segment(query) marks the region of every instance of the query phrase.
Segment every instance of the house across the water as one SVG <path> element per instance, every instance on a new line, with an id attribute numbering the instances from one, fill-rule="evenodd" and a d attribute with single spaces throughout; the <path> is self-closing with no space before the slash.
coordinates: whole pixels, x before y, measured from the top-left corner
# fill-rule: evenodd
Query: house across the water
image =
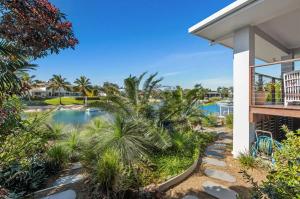
<path id="1" fill-rule="evenodd" d="M 300 21 L 300 0 L 238 0 L 188 29 L 190 33 L 208 40 L 213 44 L 220 44 L 231 49 L 233 53 L 234 118 L 233 131 L 233 154 L 236 158 L 241 152 L 249 151 L 254 140 L 255 130 L 260 129 L 272 132 L 274 138 L 280 140 L 284 138 L 284 134 L 281 130 L 282 125 L 287 125 L 291 131 L 300 128 L 300 63 Z"/>

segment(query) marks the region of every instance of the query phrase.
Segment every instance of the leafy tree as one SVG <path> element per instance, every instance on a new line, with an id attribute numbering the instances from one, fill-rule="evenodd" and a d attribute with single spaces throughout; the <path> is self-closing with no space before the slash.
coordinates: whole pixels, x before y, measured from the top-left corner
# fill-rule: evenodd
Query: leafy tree
<path id="1" fill-rule="evenodd" d="M 59 93 L 60 103 L 62 106 L 61 95 L 61 91 L 62 89 L 66 90 L 70 90 L 70 83 L 66 81 L 66 78 L 64 78 L 60 75 L 52 75 L 54 76 L 50 79 L 50 83 L 49 88 L 51 88 L 53 92 L 56 91 L 60 92 Z"/>
<path id="2" fill-rule="evenodd" d="M 78 41 L 74 36 L 71 22 L 67 21 L 64 14 L 47 0 L 0 0 L 0 11 L 1 15 L 0 24 L 0 38 L 14 46 L 23 55 L 27 57 L 32 57 L 36 58 L 45 56 L 51 53 L 59 53 L 60 49 L 70 48 L 74 48 Z"/>
<path id="3" fill-rule="evenodd" d="M 84 76 L 81 76 L 74 81 L 74 82 L 76 86 L 74 87 L 74 91 L 75 90 L 82 93 L 83 96 L 88 96 L 89 94 L 92 90 L 92 86 L 89 78 L 88 78 Z"/>

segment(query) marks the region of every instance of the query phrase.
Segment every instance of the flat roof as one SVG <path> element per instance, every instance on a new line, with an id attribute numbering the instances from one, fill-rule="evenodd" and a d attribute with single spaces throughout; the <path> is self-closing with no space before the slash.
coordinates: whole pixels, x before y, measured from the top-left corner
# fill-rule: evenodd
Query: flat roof
<path id="1" fill-rule="evenodd" d="M 193 33 L 198 31 L 216 22 L 229 15 L 246 6 L 256 1 L 257 0 L 238 0 L 234 2 L 222 9 L 210 16 L 205 19 L 194 25 L 188 29 L 189 33 Z"/>
<path id="2" fill-rule="evenodd" d="M 221 44 L 232 49 L 234 44 L 233 37 L 235 31 L 248 26 L 253 26 L 257 30 L 255 38 L 256 54 L 257 58 L 267 61 L 272 61 L 281 59 L 281 56 L 285 56 L 292 50 L 300 48 L 300 26 L 298 25 L 300 20 L 300 0 L 237 0 L 224 8 L 189 28 L 188 32 L 208 40 L 212 42 Z"/>

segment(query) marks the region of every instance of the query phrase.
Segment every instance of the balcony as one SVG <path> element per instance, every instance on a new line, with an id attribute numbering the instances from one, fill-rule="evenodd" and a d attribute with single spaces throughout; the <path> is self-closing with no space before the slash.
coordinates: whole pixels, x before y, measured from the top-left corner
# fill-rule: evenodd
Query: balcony
<path id="1" fill-rule="evenodd" d="M 250 93 L 250 112 L 254 114 L 264 114 L 281 116 L 294 117 L 300 117 L 300 59 L 298 58 L 296 59 L 292 59 L 270 63 L 263 64 L 252 66 L 250 68 L 250 86 L 251 84 Z"/>

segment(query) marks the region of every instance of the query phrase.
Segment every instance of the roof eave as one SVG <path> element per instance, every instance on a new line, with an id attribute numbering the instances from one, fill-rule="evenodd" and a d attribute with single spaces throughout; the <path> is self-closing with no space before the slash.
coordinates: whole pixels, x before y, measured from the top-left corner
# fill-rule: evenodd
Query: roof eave
<path id="1" fill-rule="evenodd" d="M 195 33 L 202 30 L 211 25 L 223 19 L 241 9 L 242 9 L 247 6 L 256 1 L 258 0 L 238 0 L 236 1 L 217 12 L 198 23 L 188 29 L 188 32 L 191 33 Z"/>

